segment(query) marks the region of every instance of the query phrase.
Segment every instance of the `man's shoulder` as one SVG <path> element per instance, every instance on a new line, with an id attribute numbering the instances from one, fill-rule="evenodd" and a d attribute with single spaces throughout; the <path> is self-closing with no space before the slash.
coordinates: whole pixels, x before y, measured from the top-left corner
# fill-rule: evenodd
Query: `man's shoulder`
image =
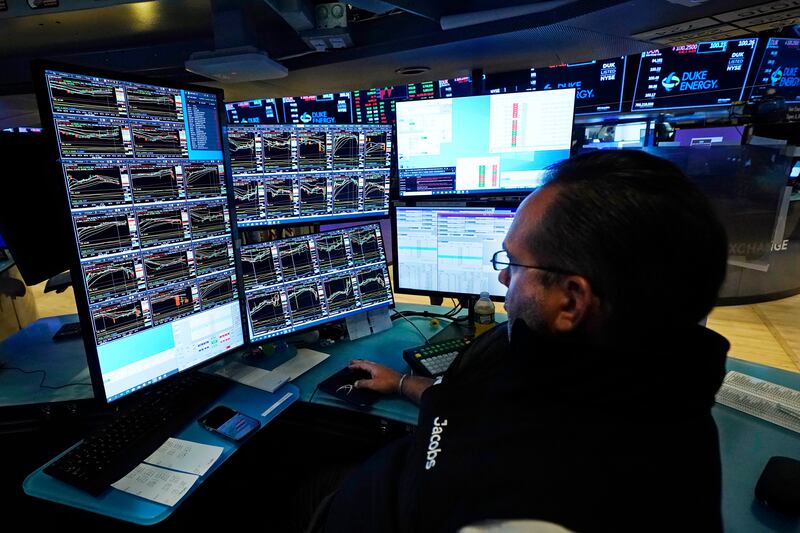
<path id="1" fill-rule="evenodd" d="M 507 323 L 503 322 L 473 340 L 470 345 L 453 363 L 445 375 L 445 381 L 469 379 L 481 376 L 485 376 L 494 368 L 503 363 L 503 359 L 510 354 L 510 347 L 507 330 Z"/>

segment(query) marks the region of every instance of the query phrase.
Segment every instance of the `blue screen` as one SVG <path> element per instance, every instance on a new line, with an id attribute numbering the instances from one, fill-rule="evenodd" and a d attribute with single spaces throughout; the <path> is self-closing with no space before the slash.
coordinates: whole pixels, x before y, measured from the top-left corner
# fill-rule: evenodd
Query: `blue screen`
<path id="1" fill-rule="evenodd" d="M 503 94 L 397 103 L 398 162 L 401 195 L 469 194 L 531 190 L 540 185 L 547 167 L 569 157 L 575 101 L 575 89 Z"/>

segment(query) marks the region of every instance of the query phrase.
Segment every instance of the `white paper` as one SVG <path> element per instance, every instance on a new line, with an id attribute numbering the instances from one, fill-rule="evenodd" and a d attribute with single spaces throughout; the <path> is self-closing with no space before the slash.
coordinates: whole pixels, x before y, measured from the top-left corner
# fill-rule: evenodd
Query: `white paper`
<path id="1" fill-rule="evenodd" d="M 371 333 L 369 322 L 366 313 L 358 313 L 360 314 L 351 315 L 345 318 L 349 340 L 355 340 L 370 335 Z"/>
<path id="2" fill-rule="evenodd" d="M 277 367 L 272 372 L 273 375 L 285 376 L 288 380 L 293 380 L 329 357 L 329 354 L 305 348 L 299 348 L 295 356 Z"/>
<path id="3" fill-rule="evenodd" d="M 215 373 L 239 383 L 272 393 L 289 380 L 286 376 L 279 374 L 260 368 L 240 363 L 236 361 L 231 361 L 215 371 Z"/>
<path id="4" fill-rule="evenodd" d="M 173 471 L 142 463 L 120 480 L 112 484 L 114 488 L 149 500 L 169 506 L 174 506 L 188 491 L 198 479 L 197 475 Z"/>
<path id="5" fill-rule="evenodd" d="M 393 328 L 388 308 L 380 308 L 373 310 L 367 312 L 373 334 Z"/>
<path id="6" fill-rule="evenodd" d="M 349 339 L 354 340 L 392 328 L 392 325 L 388 308 L 380 308 L 366 312 L 349 316 L 345 318 Z"/>
<path id="7" fill-rule="evenodd" d="M 175 438 L 169 438 L 162 446 L 145 459 L 146 463 L 196 475 L 203 476 L 219 458 L 224 449 L 222 447 L 192 442 Z"/>

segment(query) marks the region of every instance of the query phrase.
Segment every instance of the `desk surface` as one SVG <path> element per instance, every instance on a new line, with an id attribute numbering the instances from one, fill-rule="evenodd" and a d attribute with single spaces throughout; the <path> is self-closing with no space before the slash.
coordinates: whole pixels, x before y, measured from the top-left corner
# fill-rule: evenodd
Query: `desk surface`
<path id="1" fill-rule="evenodd" d="M 800 522 L 766 509 L 754 500 L 753 490 L 763 468 L 771 456 L 778 455 L 800 458 L 800 435 L 767 422 L 749 416 L 719 404 L 712 411 L 718 425 L 723 469 L 723 515 L 727 532 L 748 532 L 765 530 L 800 531 Z M 293 382 L 300 390 L 300 400 L 354 410 L 352 406 L 316 389 L 316 384 L 344 366 L 353 358 L 369 358 L 401 371 L 409 371 L 401 356 L 403 349 L 421 344 L 423 340 L 420 334 L 404 320 L 397 320 L 391 330 L 351 342 L 345 341 L 320 349 L 332 356 Z M 82 381 L 88 383 L 89 379 L 82 342 L 78 340 L 55 344 L 49 339 L 61 324 L 76 319 L 68 316 L 40 320 L 0 344 L 0 359 L 13 366 L 20 366 L 26 369 L 48 368 L 47 384 L 53 385 Z M 34 394 L 24 397 L 26 404 L 44 395 L 53 399 L 43 401 L 72 400 L 91 396 L 90 387 L 70 387 L 54 391 L 38 389 L 41 374 L 22 374 L 16 371 L 2 371 L 0 375 L 0 405 L 19 402 L 23 390 L 33 390 Z M 800 375 L 729 358 L 727 368 L 800 390 Z M 412 424 L 416 422 L 417 408 L 396 395 L 382 399 L 366 412 L 377 416 Z M 411 318 L 415 325 L 429 338 L 442 328 L 432 328 L 426 319 Z M 398 309 L 423 309 L 429 306 L 401 305 Z M 691 368 L 678 368 L 678 372 L 691 371 Z"/>

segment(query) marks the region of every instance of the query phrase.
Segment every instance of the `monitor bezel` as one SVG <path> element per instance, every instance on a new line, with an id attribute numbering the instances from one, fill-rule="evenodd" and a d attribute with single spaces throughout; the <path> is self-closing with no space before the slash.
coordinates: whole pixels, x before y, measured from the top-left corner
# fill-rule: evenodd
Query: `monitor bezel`
<path id="1" fill-rule="evenodd" d="M 85 76 L 93 76 L 126 82 L 211 94 L 216 96 L 218 117 L 224 164 L 226 169 L 226 184 L 229 212 L 235 217 L 229 156 L 225 147 L 227 143 L 227 123 L 224 105 L 224 94 L 221 89 L 181 83 L 167 82 L 146 77 L 46 60 L 38 60 L 31 63 L 32 78 L 43 130 L 49 145 L 48 162 L 56 170 L 64 200 L 61 211 L 53 214 L 55 220 L 59 219 L 71 222 L 72 216 L 69 199 L 69 195 L 61 166 L 58 139 L 56 134 L 45 73 L 49 70 Z M 117 404 L 142 391 L 150 390 L 159 383 L 168 382 L 183 374 L 218 360 L 229 354 L 247 347 L 250 343 L 248 332 L 242 321 L 243 340 L 242 344 L 149 385 L 144 386 L 138 391 L 132 391 L 110 402 L 105 392 L 97 347 L 94 337 L 87 293 L 83 278 L 78 245 L 75 239 L 69 261 L 74 293 L 94 396 L 97 401 L 106 404 Z M 235 224 L 231 224 L 231 233 L 233 246 L 240 318 L 244 317 L 243 286 L 241 282 L 241 261 L 239 255 L 240 238 Z"/>
<path id="2" fill-rule="evenodd" d="M 398 123 L 396 119 L 394 126 L 395 130 L 395 147 L 394 151 L 397 188 L 397 195 L 393 198 L 397 201 L 413 202 L 418 200 L 429 201 L 433 200 L 441 202 L 454 201 L 473 201 L 478 198 L 489 198 L 493 199 L 514 196 L 525 196 L 539 187 L 534 187 L 522 189 L 509 189 L 490 192 L 478 191 L 458 194 L 454 193 L 436 194 L 416 194 L 410 195 L 402 193 L 399 163 L 399 140 Z M 526 91 L 510 93 L 500 93 L 504 96 L 508 94 L 521 94 L 519 95 L 550 93 L 554 91 L 572 91 L 572 115 L 570 125 L 570 132 L 574 131 L 576 112 L 576 105 L 575 101 L 576 89 L 572 87 L 542 91 Z M 441 100 L 457 100 L 467 98 L 495 97 L 501 94 L 486 94 L 447 98 Z M 566 149 L 571 153 L 565 159 L 571 157 L 573 148 L 571 144 Z M 399 103 L 412 103 L 417 101 L 407 100 Z"/>
<path id="3" fill-rule="evenodd" d="M 447 208 L 451 207 L 455 209 L 472 207 L 476 208 L 487 207 L 498 209 L 517 209 L 525 196 L 512 199 L 507 196 L 505 200 L 496 198 L 484 201 L 476 200 L 449 202 L 433 202 L 429 200 L 421 202 L 393 202 L 391 212 L 392 241 L 393 253 L 392 273 L 393 279 L 393 291 L 398 294 L 421 296 L 466 299 L 471 298 L 479 298 L 479 294 L 424 290 L 400 287 L 398 243 L 397 207 Z M 490 295 L 491 300 L 497 302 L 504 302 L 506 297 Z M 463 205 L 451 205 L 455 203 Z"/>

